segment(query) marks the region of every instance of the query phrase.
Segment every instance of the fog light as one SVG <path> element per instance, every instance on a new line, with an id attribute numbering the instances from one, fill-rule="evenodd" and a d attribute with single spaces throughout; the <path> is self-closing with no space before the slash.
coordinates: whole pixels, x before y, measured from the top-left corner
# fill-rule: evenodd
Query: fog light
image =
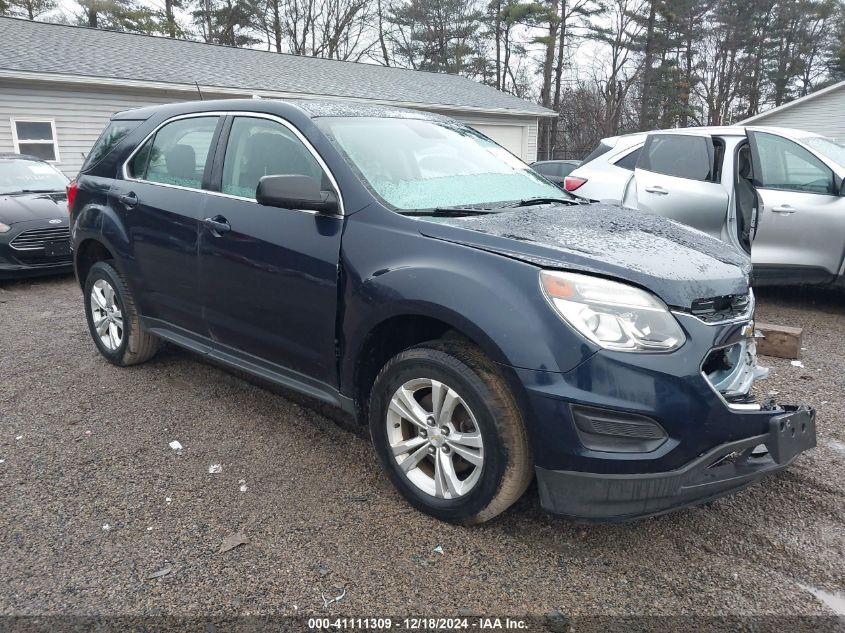
<path id="1" fill-rule="evenodd" d="M 641 415 L 578 405 L 570 405 L 573 419 L 580 440 L 585 447 L 591 450 L 610 452 L 650 452 L 655 450 L 668 440 L 668 435 L 659 423 L 652 419 Z"/>

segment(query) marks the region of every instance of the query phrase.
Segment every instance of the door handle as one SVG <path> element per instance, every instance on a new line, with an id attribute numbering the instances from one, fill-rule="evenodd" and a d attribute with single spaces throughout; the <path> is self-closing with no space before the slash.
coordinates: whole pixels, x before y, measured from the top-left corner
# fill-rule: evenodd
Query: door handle
<path id="1" fill-rule="evenodd" d="M 203 224 L 210 229 L 213 234 L 218 237 L 231 231 L 231 227 L 226 218 L 220 215 L 204 219 Z"/>
<path id="2" fill-rule="evenodd" d="M 135 208 L 138 204 L 139 200 L 137 196 L 134 192 L 130 192 L 127 194 L 119 196 L 119 200 L 123 205 L 129 209 Z"/>
<path id="3" fill-rule="evenodd" d="M 668 195 L 669 192 L 661 186 L 653 186 L 647 187 L 645 189 L 646 192 L 659 195 Z"/>
<path id="4" fill-rule="evenodd" d="M 784 204 L 782 205 L 778 205 L 771 208 L 772 212 L 784 215 L 788 215 L 793 213 L 797 210 L 788 204 Z"/>

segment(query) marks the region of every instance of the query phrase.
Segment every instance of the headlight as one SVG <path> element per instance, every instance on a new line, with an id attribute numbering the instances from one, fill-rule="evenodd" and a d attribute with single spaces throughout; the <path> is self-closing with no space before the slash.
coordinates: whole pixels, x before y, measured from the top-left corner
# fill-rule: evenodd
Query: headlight
<path id="1" fill-rule="evenodd" d="M 11 228 L 10 226 L 1 222 L 0 223 L 0 234 L 8 232 Z"/>
<path id="2" fill-rule="evenodd" d="M 664 303 L 651 294 L 632 286 L 588 275 L 550 271 L 541 271 L 540 278 L 542 288 L 547 298 L 564 320 L 587 338 L 604 348 L 617 351 L 668 351 L 676 349 L 684 343 L 685 337 L 679 325 Z"/>

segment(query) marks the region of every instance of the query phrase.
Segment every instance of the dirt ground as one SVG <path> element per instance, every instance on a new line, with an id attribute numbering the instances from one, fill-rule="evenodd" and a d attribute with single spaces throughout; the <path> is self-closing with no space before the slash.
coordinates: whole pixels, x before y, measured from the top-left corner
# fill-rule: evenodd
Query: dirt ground
<path id="1" fill-rule="evenodd" d="M 788 471 L 711 505 L 625 525 L 579 525 L 542 512 L 534 489 L 499 519 L 474 529 L 445 525 L 409 509 L 381 473 L 369 443 L 308 405 L 246 381 L 170 346 L 148 364 L 126 369 L 113 367 L 98 355 L 86 329 L 80 291 L 71 277 L 0 285 L 0 614 L 326 614 L 369 615 L 414 613 L 443 616 L 471 613 L 528 614 L 819 614 L 842 613 L 845 562 L 845 297 L 821 291 L 761 291 L 757 319 L 804 327 L 803 368 L 778 359 L 761 358 L 772 370 L 767 386 L 783 402 L 807 401 L 818 408 L 819 447 L 800 457 Z M 250 542 L 220 554 L 222 541 L 238 531 Z M 344 593 L 343 599 L 324 608 L 324 600 Z"/>

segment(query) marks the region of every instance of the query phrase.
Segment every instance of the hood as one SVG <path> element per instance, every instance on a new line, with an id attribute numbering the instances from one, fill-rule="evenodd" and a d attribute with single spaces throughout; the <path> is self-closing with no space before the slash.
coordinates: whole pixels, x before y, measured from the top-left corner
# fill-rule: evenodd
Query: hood
<path id="1" fill-rule="evenodd" d="M 66 199 L 66 194 L 57 192 L 49 194 L 34 194 L 0 195 L 0 222 L 11 225 L 18 222 L 56 218 L 65 219 L 68 215 Z"/>
<path id="2" fill-rule="evenodd" d="M 426 236 L 471 246 L 534 264 L 541 267 L 594 273 L 634 283 L 651 291 L 671 307 L 689 309 L 695 300 L 700 299 L 748 293 L 751 259 L 711 236 L 663 217 L 608 204 L 584 205 L 517 209 L 510 212 L 460 218 L 431 217 L 431 222 L 422 222 L 420 232 Z"/>

